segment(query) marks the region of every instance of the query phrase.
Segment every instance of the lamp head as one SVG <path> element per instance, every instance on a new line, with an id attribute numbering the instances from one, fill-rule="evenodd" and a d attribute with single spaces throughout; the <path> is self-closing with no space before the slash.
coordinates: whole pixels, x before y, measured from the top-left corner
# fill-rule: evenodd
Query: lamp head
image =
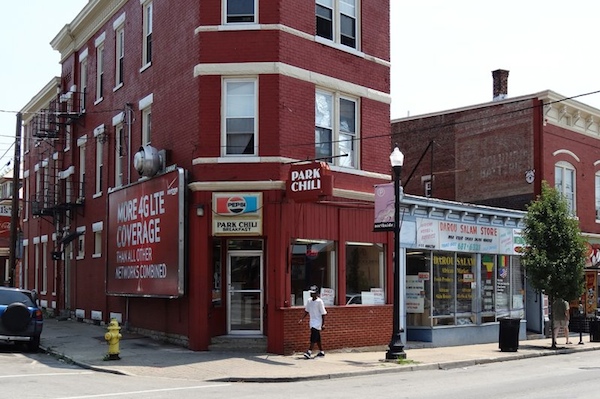
<path id="1" fill-rule="evenodd" d="M 396 145 L 394 149 L 390 155 L 390 162 L 392 167 L 402 167 L 403 165 L 404 159 L 404 155 L 399 149 L 397 145 Z"/>

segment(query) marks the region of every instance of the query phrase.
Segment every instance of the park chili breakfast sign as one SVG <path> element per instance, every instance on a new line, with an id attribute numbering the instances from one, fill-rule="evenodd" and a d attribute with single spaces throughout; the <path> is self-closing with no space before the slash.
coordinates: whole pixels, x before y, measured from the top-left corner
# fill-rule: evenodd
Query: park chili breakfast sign
<path id="1" fill-rule="evenodd" d="M 184 272 L 183 268 L 184 254 L 184 213 L 185 179 L 183 169 L 177 169 L 109 193 L 108 231 L 107 294 L 112 295 L 156 297 L 177 297 L 184 294 Z"/>

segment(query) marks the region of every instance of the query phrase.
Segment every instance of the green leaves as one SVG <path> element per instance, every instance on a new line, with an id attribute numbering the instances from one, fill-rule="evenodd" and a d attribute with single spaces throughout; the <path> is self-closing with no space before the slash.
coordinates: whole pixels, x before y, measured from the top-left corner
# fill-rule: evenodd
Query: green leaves
<path id="1" fill-rule="evenodd" d="M 532 287 L 538 291 L 543 291 L 552 298 L 577 299 L 584 291 L 585 243 L 580 231 L 578 221 L 570 214 L 566 200 L 562 196 L 557 190 L 551 187 L 544 181 L 542 185 L 542 195 L 528 206 L 528 211 L 524 220 L 526 226 L 523 233 L 526 242 L 528 246 L 522 258 L 522 263 L 525 268 L 528 279 Z"/>

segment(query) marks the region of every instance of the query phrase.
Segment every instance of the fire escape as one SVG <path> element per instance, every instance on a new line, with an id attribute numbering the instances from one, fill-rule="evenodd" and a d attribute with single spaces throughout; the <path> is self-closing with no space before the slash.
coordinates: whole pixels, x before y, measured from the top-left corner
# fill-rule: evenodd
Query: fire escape
<path id="1" fill-rule="evenodd" d="M 76 182 L 72 165 L 65 169 L 64 148 L 71 145 L 73 124 L 84 117 L 82 102 L 83 97 L 82 93 L 71 92 L 59 95 L 50 101 L 47 108 L 43 109 L 33 118 L 31 126 L 32 144 L 32 155 L 37 157 L 37 163 L 35 167 L 35 189 L 30 199 L 32 215 L 51 220 L 57 231 L 68 223 L 67 219 L 73 219 L 73 211 L 83 207 L 84 181 Z"/>

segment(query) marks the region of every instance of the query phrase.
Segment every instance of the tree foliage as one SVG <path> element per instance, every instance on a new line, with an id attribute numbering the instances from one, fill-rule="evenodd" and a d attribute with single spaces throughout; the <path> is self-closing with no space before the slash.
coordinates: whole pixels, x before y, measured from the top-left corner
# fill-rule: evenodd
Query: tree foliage
<path id="1" fill-rule="evenodd" d="M 527 245 L 522 260 L 530 285 L 539 292 L 543 292 L 548 295 L 551 301 L 557 298 L 561 298 L 570 301 L 580 297 L 584 290 L 584 273 L 586 246 L 579 227 L 578 221 L 570 215 L 567 203 L 563 196 L 555 189 L 551 187 L 544 181 L 542 185 L 542 194 L 528 206 L 527 213 L 524 220 L 526 226 L 523 233 Z"/>

